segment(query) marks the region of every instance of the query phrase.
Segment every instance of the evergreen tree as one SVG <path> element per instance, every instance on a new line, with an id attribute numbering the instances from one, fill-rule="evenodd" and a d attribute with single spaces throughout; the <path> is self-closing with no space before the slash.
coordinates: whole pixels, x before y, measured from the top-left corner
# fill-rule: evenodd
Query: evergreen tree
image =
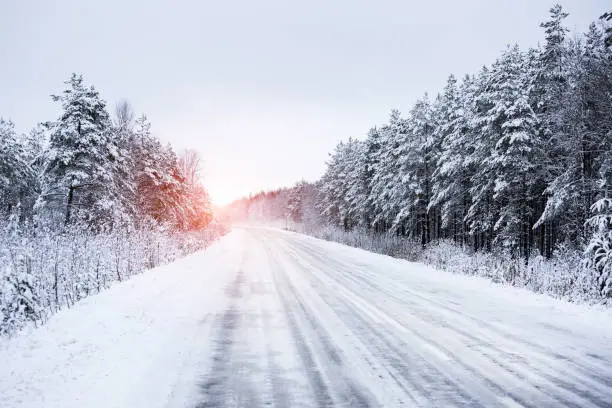
<path id="1" fill-rule="evenodd" d="M 563 168 L 557 166 L 555 159 L 565 154 L 560 149 L 560 141 L 568 137 L 568 127 L 562 112 L 569 85 L 568 74 L 566 35 L 569 30 L 563 25 L 563 21 L 568 15 L 558 3 L 550 9 L 550 20 L 541 24 L 545 34 L 545 44 L 539 55 L 537 70 L 530 98 L 531 105 L 538 116 L 540 123 L 540 133 L 544 148 L 548 153 L 544 165 L 547 176 L 546 183 L 547 187 L 541 215 L 535 225 L 541 237 L 540 251 L 550 257 L 558 239 L 557 235 L 558 225 L 557 218 L 563 205 L 563 198 L 551 188 L 562 176 Z"/>
<path id="2" fill-rule="evenodd" d="M 420 239 L 422 245 L 426 244 L 432 239 L 430 213 L 428 209 L 431 197 L 431 177 L 433 172 L 435 159 L 433 138 L 435 126 L 433 120 L 433 111 L 426 94 L 425 97 L 416 103 L 405 122 L 405 131 L 399 134 L 401 138 L 396 151 L 398 176 L 391 194 L 392 200 L 398 204 L 399 210 L 395 216 L 392 228 L 402 234 Z"/>
<path id="3" fill-rule="evenodd" d="M 469 229 L 472 236 L 474 250 L 484 248 L 490 251 L 493 237 L 493 228 L 497 218 L 496 207 L 493 201 L 495 182 L 495 175 L 492 171 L 494 170 L 490 164 L 490 154 L 494 147 L 495 142 L 493 137 L 495 126 L 491 116 L 495 102 L 493 93 L 488 91 L 492 88 L 492 77 L 489 68 L 484 67 L 475 79 L 474 86 L 474 100 L 472 104 L 473 111 L 471 121 L 472 148 L 470 156 L 466 158 L 467 163 L 473 167 L 473 171 L 470 176 L 470 188 L 471 204 L 465 217 Z"/>
<path id="4" fill-rule="evenodd" d="M 304 202 L 306 198 L 306 189 L 308 185 L 303 179 L 290 189 L 288 196 L 287 209 L 287 217 L 293 221 L 297 223 L 301 223 L 304 213 Z"/>
<path id="5" fill-rule="evenodd" d="M 471 198 L 469 192 L 471 171 L 468 161 L 472 154 L 472 144 L 470 139 L 471 103 L 473 96 L 472 88 L 473 80 L 469 75 L 465 77 L 459 90 L 455 76 L 450 76 L 442 95 L 438 109 L 439 122 L 436 128 L 437 137 L 440 141 L 440 153 L 432 177 L 432 198 L 428 207 L 439 206 L 441 214 L 441 226 L 447 230 L 454 240 L 462 245 L 467 243 L 469 232 L 465 219 Z"/>
<path id="6" fill-rule="evenodd" d="M 13 123 L 0 118 L 0 216 L 6 217 L 18 211 L 20 217 L 24 217 L 24 212 L 28 212 L 31 205 L 32 198 L 36 190 L 35 175 L 30 165 L 28 153 L 24 147 L 17 138 Z"/>
<path id="7" fill-rule="evenodd" d="M 60 103 L 63 112 L 56 122 L 50 124 L 50 137 L 49 146 L 44 155 L 44 166 L 41 178 L 42 192 L 37 204 L 38 212 L 47 219 L 57 222 L 61 221 L 66 225 L 75 222 L 84 222 L 87 226 L 100 227 L 112 224 L 122 218 L 124 211 L 121 200 L 121 191 L 116 170 L 123 160 L 117 142 L 113 137 L 109 116 L 106 110 L 106 105 L 95 89 L 84 85 L 82 76 L 74 75 L 66 82 L 68 88 L 61 95 L 53 96 L 53 100 Z"/>
<path id="8" fill-rule="evenodd" d="M 131 142 L 131 155 L 133 159 L 136 186 L 137 214 L 140 223 L 146 223 L 149 219 L 159 223 L 169 223 L 173 225 L 181 224 L 183 220 L 177 216 L 182 212 L 173 207 L 179 205 L 179 199 L 177 191 L 180 187 L 181 181 L 178 177 L 178 161 L 174 152 L 170 151 L 151 135 L 151 126 L 146 116 L 142 115 L 137 120 Z M 171 169 L 174 163 L 175 168 Z"/>
<path id="9" fill-rule="evenodd" d="M 494 227 L 496 239 L 505 246 L 520 251 L 524 257 L 528 257 L 530 248 L 531 230 L 535 215 L 531 204 L 534 197 L 540 196 L 542 192 L 538 191 L 540 172 L 538 161 L 541 157 L 541 143 L 538 133 L 538 120 L 528 101 L 528 92 L 530 85 L 530 79 L 523 71 L 525 61 L 517 46 L 508 49 L 492 68 L 490 77 L 489 98 L 493 103 L 488 112 L 490 124 L 489 129 L 493 148 L 490 155 L 484 164 L 490 168 L 486 172 L 494 177 L 494 192 L 492 197 L 499 209 L 499 214 Z"/>
<path id="10" fill-rule="evenodd" d="M 612 297 L 612 198 L 608 196 L 597 201 L 592 208 L 594 215 L 587 221 L 587 225 L 591 227 L 595 231 L 586 249 L 587 259 L 587 265 L 595 270 L 597 275 L 598 289 L 602 296 L 607 297 Z"/>
<path id="11" fill-rule="evenodd" d="M 368 229 L 373 228 L 377 232 L 382 232 L 380 224 L 372 225 L 376 216 L 375 201 L 372 191 L 372 181 L 376 173 L 376 170 L 379 166 L 381 143 L 379 130 L 375 127 L 368 132 L 365 142 L 364 153 L 364 162 L 362 167 L 362 171 L 360 175 L 360 181 L 363 186 L 364 195 L 362 204 L 363 208 L 363 218 L 361 221 L 361 225 Z"/>
<path id="12" fill-rule="evenodd" d="M 47 125 L 39 122 L 29 133 L 23 135 L 21 141 L 26 153 L 26 158 L 36 175 L 37 174 L 41 174 L 43 167 L 43 155 L 48 146 L 49 138 L 49 133 Z"/>
<path id="13" fill-rule="evenodd" d="M 322 178 L 321 188 L 319 192 L 320 198 L 320 207 L 323 217 L 330 223 L 334 225 L 341 226 L 344 230 L 349 230 L 358 224 L 359 218 L 355 210 L 356 202 L 350 192 L 358 181 L 359 154 L 360 144 L 351 138 L 347 143 L 341 143 L 337 146 L 328 163 L 328 167 L 326 172 Z"/>
<path id="14" fill-rule="evenodd" d="M 606 47 L 612 47 L 612 26 L 608 25 L 605 29 L 605 43 Z M 611 21 L 612 19 L 612 12 L 608 12 L 603 14 L 600 18 L 601 21 L 606 23 Z"/>
<path id="15" fill-rule="evenodd" d="M 402 118 L 399 111 L 393 110 L 390 116 L 389 123 L 382 126 L 379 131 L 379 139 L 380 147 L 373 158 L 375 164 L 374 171 L 369 190 L 370 196 L 368 201 L 371 202 L 376 215 L 372 222 L 374 227 L 380 231 L 385 231 L 390 228 L 400 210 L 399 203 L 393 200 L 393 197 L 398 195 L 397 183 L 401 181 L 399 175 L 399 165 L 402 143 L 405 142 L 405 138 L 408 131 L 406 121 Z"/>

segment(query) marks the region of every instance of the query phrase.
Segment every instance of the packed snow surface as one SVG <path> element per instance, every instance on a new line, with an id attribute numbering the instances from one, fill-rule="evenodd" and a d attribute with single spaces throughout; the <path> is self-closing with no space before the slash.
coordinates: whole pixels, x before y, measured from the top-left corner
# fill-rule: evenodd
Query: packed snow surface
<path id="1" fill-rule="evenodd" d="M 597 407 L 612 406 L 612 314 L 608 311 L 568 304 L 516 289 L 497 286 L 481 279 L 439 272 L 426 266 L 386 257 L 288 232 L 262 228 L 238 228 L 207 250 L 129 280 L 55 315 L 46 325 L 0 343 L 0 408 L 75 407 L 162 407 L 447 407 L 458 406 L 493 407 Z"/>

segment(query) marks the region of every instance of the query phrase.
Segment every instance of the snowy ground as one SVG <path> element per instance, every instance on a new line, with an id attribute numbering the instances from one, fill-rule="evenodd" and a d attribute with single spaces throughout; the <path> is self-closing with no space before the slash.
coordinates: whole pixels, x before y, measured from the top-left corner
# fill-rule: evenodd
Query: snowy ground
<path id="1" fill-rule="evenodd" d="M 577 407 L 612 406 L 612 313 L 563 303 L 516 289 L 499 287 L 480 279 L 437 272 L 431 268 L 295 234 L 262 228 L 237 229 L 207 250 L 149 272 L 80 303 L 75 308 L 56 314 L 46 326 L 0 344 L 0 407 L 106 407 L 349 407 L 482 406 Z"/>

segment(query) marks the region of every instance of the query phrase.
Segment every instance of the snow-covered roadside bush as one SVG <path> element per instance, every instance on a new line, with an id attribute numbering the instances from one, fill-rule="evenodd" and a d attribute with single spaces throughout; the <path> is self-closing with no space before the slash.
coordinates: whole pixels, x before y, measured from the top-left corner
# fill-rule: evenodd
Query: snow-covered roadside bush
<path id="1" fill-rule="evenodd" d="M 171 262 L 185 255 L 207 247 L 225 232 L 225 226 L 212 223 L 207 229 L 185 232 L 165 231 L 158 228 L 138 230 L 115 230 L 111 232 L 95 233 L 85 230 L 76 230 L 65 234 L 18 227 L 16 223 L 9 222 L 0 226 L 0 335 L 10 335 L 29 323 L 42 324 L 54 313 L 63 308 L 70 306 L 89 295 L 98 293 L 117 281 L 122 281 L 151 268 Z"/>
<path id="2" fill-rule="evenodd" d="M 612 199 L 608 198 L 602 198 L 595 203 L 591 209 L 594 215 L 586 223 L 595 231 L 586 250 L 587 258 L 586 266 L 592 269 L 597 275 L 597 284 L 600 294 L 607 298 L 612 298 Z"/>
<path id="3" fill-rule="evenodd" d="M 423 263 L 450 273 L 480 276 L 501 284 L 525 288 L 535 292 L 574 302 L 588 303 L 605 302 L 604 298 L 598 290 L 597 277 L 592 268 L 584 264 L 584 253 L 570 247 L 559 246 L 550 260 L 535 254 L 527 261 L 514 258 L 508 253 L 475 251 L 455 245 L 451 240 L 442 240 L 430 244 L 423 249 L 420 244 L 407 238 L 389 234 L 372 235 L 360 230 L 344 231 L 335 227 L 309 228 L 295 224 L 287 228 L 326 240 L 340 243 L 378 253 Z"/>
<path id="4" fill-rule="evenodd" d="M 512 262 L 503 263 L 491 253 L 481 252 L 476 252 L 465 250 L 456 245 L 451 240 L 442 240 L 437 243 L 428 245 L 425 249 L 421 250 L 415 261 L 431 265 L 438 269 L 448 271 L 459 274 L 483 276 L 497 282 L 507 282 L 511 281 L 515 275 L 516 264 Z"/>
<path id="5" fill-rule="evenodd" d="M 309 234 L 325 240 L 332 241 L 378 253 L 391 256 L 404 258 L 410 260 L 415 260 L 418 255 L 418 247 L 412 241 L 390 234 L 369 234 L 364 231 L 356 229 L 349 231 L 343 231 L 340 229 L 328 226 L 317 231 L 313 231 Z"/>
<path id="6" fill-rule="evenodd" d="M 437 243 L 432 243 L 423 250 L 417 258 L 417 261 L 434 266 L 438 269 L 460 274 L 475 275 L 487 278 L 497 283 L 526 288 L 534 292 L 544 294 L 574 302 L 584 302 L 588 303 L 599 302 L 603 300 L 597 290 L 596 278 L 591 269 L 584 265 L 582 252 L 569 247 L 561 246 L 555 251 L 551 260 L 539 255 L 533 256 L 527 262 L 523 259 L 514 259 L 507 253 L 497 253 L 475 252 L 459 247 L 448 240 L 444 240 Z"/>

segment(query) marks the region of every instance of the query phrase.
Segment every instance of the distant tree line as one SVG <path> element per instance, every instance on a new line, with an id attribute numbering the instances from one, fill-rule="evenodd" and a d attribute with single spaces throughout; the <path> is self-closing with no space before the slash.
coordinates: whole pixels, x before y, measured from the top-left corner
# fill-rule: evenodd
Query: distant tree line
<path id="1" fill-rule="evenodd" d="M 503 251 L 513 258 L 527 261 L 536 253 L 549 259 L 560 244 L 587 251 L 586 261 L 598 276 L 599 291 L 606 297 L 612 294 L 612 38 L 609 13 L 590 25 L 586 33 L 571 38 L 563 22 L 567 15 L 559 4 L 550 9 L 550 19 L 542 24 L 546 39 L 540 47 L 522 51 L 516 46 L 509 46 L 491 66 L 484 66 L 476 75 L 467 75 L 460 80 L 451 74 L 442 92 L 432 98 L 424 95 L 405 116 L 394 109 L 387 124 L 372 128 L 364 140 L 351 139 L 338 145 L 330 156 L 324 176 L 313 185 L 317 210 L 324 224 L 337 226 L 347 231 L 361 229 L 373 233 L 385 233 L 408 237 L 424 246 L 439 239 L 452 239 L 457 245 L 477 251 Z M 293 204 L 286 207 L 286 213 L 295 214 L 295 197 L 302 196 L 303 187 L 299 186 L 284 193 Z"/>

